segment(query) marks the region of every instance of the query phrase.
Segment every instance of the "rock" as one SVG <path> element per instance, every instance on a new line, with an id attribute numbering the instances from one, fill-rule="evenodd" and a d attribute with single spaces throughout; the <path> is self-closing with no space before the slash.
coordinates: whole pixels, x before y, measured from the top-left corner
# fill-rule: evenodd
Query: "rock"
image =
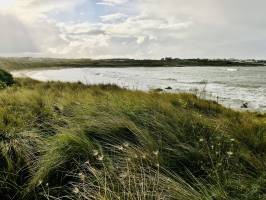
<path id="1" fill-rule="evenodd" d="M 248 103 L 246 102 L 242 104 L 241 108 L 248 108 Z"/>

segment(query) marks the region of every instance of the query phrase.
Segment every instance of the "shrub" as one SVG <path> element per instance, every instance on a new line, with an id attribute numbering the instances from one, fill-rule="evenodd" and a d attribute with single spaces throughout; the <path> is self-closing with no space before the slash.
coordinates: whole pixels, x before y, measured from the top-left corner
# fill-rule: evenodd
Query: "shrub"
<path id="1" fill-rule="evenodd" d="M 0 70 L 0 85 L 3 86 L 1 85 L 6 85 L 8 86 L 13 84 L 14 82 L 13 76 L 9 73 L 1 69 Z"/>

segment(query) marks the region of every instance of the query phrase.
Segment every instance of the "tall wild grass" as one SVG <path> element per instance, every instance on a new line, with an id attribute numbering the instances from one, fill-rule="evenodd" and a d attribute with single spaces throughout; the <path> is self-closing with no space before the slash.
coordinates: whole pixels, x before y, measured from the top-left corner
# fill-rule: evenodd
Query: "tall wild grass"
<path id="1" fill-rule="evenodd" d="M 100 85 L 86 86 L 79 83 L 39 82 L 28 79 L 17 79 L 14 85 L 0 90 L 0 199 L 94 199 L 111 200 L 115 199 L 128 200 L 172 199 L 181 200 L 217 200 L 228 199 L 243 200 L 266 199 L 266 118 L 265 114 L 232 111 L 212 101 L 202 100 L 191 94 L 172 94 L 151 92 L 129 91 L 113 85 Z"/>

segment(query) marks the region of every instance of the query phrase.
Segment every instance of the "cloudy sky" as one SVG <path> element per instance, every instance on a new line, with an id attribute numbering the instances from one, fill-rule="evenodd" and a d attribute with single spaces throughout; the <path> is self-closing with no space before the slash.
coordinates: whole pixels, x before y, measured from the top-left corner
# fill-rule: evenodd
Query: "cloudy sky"
<path id="1" fill-rule="evenodd" d="M 108 58 L 112 57 L 147 58 L 159 58 L 167 56 L 186 58 L 198 57 L 219 58 L 266 58 L 266 14 L 265 10 L 266 0 L 144 0 L 0 0 L 0 56 L 26 56 L 73 57 Z"/>

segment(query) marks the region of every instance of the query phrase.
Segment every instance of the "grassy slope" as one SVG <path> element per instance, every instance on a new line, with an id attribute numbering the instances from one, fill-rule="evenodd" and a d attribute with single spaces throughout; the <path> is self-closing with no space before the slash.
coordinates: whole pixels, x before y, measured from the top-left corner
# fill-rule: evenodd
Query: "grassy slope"
<path id="1" fill-rule="evenodd" d="M 81 84 L 55 83 L 42 83 L 27 79 L 19 79 L 15 86 L 0 91 L 0 193 L 1 199 L 52 199 L 67 196 L 72 199 L 102 199 L 106 200 L 121 199 L 178 199 L 183 200 L 203 199 L 207 200 L 214 199 L 266 199 L 266 115 L 236 112 L 225 108 L 213 102 L 201 100 L 192 95 L 186 94 L 163 94 L 128 91 L 114 86 L 85 86 Z"/>

